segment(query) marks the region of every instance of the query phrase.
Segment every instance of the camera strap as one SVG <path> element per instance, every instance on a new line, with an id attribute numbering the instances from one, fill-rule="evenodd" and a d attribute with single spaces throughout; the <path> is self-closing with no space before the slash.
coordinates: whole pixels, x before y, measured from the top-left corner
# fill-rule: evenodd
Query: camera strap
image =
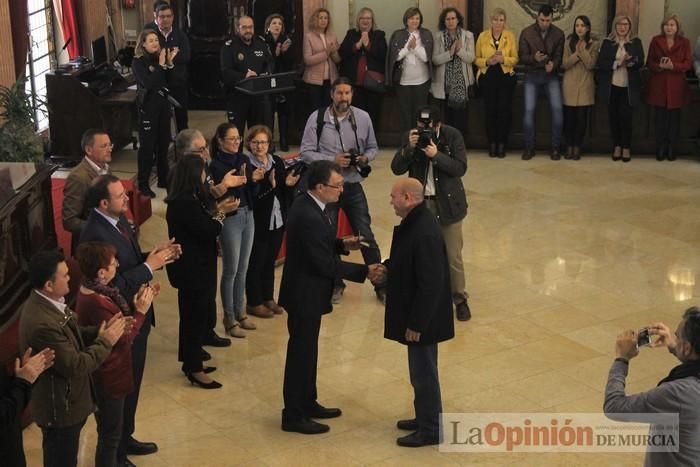
<path id="1" fill-rule="evenodd" d="M 335 128 L 339 136 L 339 140 L 342 152 L 345 153 L 346 151 L 344 147 L 340 125 L 340 122 L 334 108 L 331 104 L 328 108 L 332 117 Z M 349 121 L 354 134 L 357 152 L 361 150 L 360 146 L 357 131 L 357 124 L 354 115 L 350 107 L 347 117 Z"/>

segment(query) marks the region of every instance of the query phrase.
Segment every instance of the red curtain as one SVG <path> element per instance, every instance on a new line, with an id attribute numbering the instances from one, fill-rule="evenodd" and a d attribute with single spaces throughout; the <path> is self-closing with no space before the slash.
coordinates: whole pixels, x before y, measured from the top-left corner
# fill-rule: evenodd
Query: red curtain
<path id="1" fill-rule="evenodd" d="M 15 69 L 15 75 L 18 79 L 25 74 L 29 42 L 28 19 L 28 6 L 26 0 L 14 0 L 9 2 L 11 28 L 13 44 L 13 54 Z"/>
<path id="2" fill-rule="evenodd" d="M 61 5 L 62 15 L 59 19 L 61 22 L 65 42 L 71 41 L 67 46 L 68 53 L 71 59 L 82 54 L 82 48 L 80 36 L 77 4 L 76 0 L 60 0 Z"/>

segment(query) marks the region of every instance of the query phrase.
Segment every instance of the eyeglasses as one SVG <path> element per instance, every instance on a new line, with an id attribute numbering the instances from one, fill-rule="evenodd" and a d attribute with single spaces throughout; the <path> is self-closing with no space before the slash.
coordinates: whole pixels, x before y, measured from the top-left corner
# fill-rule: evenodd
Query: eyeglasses
<path id="1" fill-rule="evenodd" d="M 97 148 L 102 150 L 109 149 L 113 149 L 114 145 L 115 144 L 109 143 L 105 143 L 107 144 L 103 144 L 96 147 L 99 147 Z"/>
<path id="2" fill-rule="evenodd" d="M 195 148 L 191 151 L 194 153 L 200 154 L 208 151 L 208 147 L 207 146 L 203 146 L 205 147 Z"/>
<path id="3" fill-rule="evenodd" d="M 335 185 L 327 184 L 324 183 L 323 185 L 327 187 L 329 187 L 340 191 L 341 190 L 343 189 L 344 183 L 340 183 L 339 185 Z"/>
<path id="4" fill-rule="evenodd" d="M 268 145 L 269 143 L 269 141 L 259 141 L 253 140 L 255 141 L 250 141 L 250 144 L 256 146 L 261 146 Z"/>

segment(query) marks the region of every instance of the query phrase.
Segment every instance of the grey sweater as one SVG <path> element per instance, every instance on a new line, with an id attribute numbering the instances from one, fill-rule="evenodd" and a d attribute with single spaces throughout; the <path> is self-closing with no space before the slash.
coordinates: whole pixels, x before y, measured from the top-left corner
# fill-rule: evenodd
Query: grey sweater
<path id="1" fill-rule="evenodd" d="M 680 416 L 679 452 L 647 452 L 644 467 L 677 467 L 700 466 L 700 379 L 693 377 L 689 377 L 665 383 L 641 394 L 625 395 L 625 381 L 629 368 L 629 364 L 616 359 L 610 369 L 606 389 L 604 407 L 606 415 L 618 413 L 646 413 L 650 414 L 667 413 L 676 413 Z"/>

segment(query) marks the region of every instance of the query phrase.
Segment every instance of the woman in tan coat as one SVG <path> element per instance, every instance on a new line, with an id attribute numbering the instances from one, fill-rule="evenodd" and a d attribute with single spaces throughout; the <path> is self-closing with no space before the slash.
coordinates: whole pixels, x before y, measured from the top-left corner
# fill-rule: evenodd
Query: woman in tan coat
<path id="1" fill-rule="evenodd" d="M 598 52 L 598 45 L 591 37 L 591 23 L 588 17 L 582 15 L 575 18 L 573 34 L 569 35 L 567 43 L 564 48 L 563 63 L 564 72 L 563 81 L 564 127 L 567 147 L 565 159 L 580 160 L 580 148 L 585 134 L 590 107 L 594 104 L 595 85 L 594 80 L 594 69 L 596 64 Z"/>
<path id="2" fill-rule="evenodd" d="M 338 50 L 339 46 L 336 35 L 332 32 L 330 14 L 325 8 L 319 8 L 314 11 L 309 19 L 309 28 L 303 38 L 303 58 L 305 66 L 303 81 L 307 84 L 311 108 L 307 115 L 321 107 L 330 104 L 330 85 L 338 76 L 337 65 L 341 60 Z"/>

